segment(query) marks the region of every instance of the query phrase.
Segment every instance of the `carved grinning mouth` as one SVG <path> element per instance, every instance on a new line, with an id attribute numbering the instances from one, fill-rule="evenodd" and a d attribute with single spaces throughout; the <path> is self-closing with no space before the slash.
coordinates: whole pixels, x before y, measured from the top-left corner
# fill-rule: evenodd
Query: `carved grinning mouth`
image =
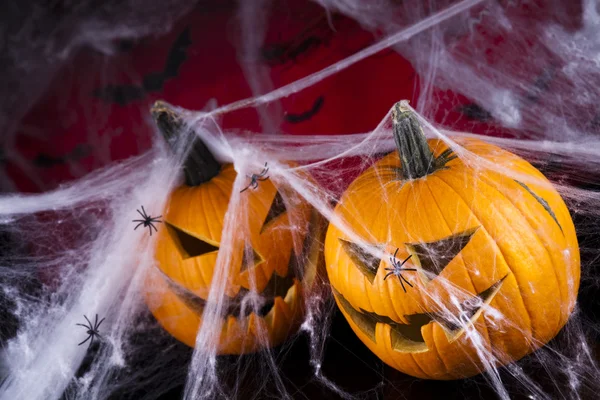
<path id="1" fill-rule="evenodd" d="M 390 325 L 390 339 L 392 348 L 399 352 L 413 353 L 424 352 L 429 350 L 421 331 L 422 328 L 432 322 L 437 323 L 444 328 L 447 338 L 451 342 L 459 338 L 468 326 L 472 325 L 479 317 L 485 306 L 489 304 L 498 292 L 508 274 L 483 291 L 461 303 L 459 316 L 448 316 L 447 313 L 434 312 L 405 315 L 409 323 L 405 324 L 397 322 L 388 317 L 361 309 L 357 310 L 333 287 L 333 292 L 341 307 L 348 315 L 353 322 L 371 341 L 376 342 L 376 325 L 380 323 Z"/>
<path id="2" fill-rule="evenodd" d="M 293 287 L 295 278 L 292 274 L 282 278 L 274 272 L 262 293 L 260 293 L 260 299 L 263 305 L 257 310 L 250 306 L 242 307 L 243 300 L 249 295 L 251 291 L 242 287 L 236 296 L 232 298 L 225 297 L 225 304 L 221 310 L 221 316 L 224 317 L 231 315 L 241 318 L 246 317 L 253 312 L 262 317 L 268 314 L 272 309 L 277 297 L 285 298 L 289 290 Z M 161 272 L 162 276 L 172 290 L 182 302 L 197 314 L 201 315 L 208 302 Z"/>

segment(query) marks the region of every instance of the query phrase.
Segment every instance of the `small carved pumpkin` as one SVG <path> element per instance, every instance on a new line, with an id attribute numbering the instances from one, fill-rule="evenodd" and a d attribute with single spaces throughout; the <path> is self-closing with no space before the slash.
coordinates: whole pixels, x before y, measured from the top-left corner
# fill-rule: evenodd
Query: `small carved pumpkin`
<path id="1" fill-rule="evenodd" d="M 291 196 L 288 188 L 265 179 L 254 189 L 245 191 L 239 196 L 247 196 L 248 218 L 239 222 L 244 232 L 242 240 L 234 242 L 225 290 L 225 303 L 219 327 L 214 328 L 219 334 L 217 348 L 218 354 L 240 354 L 259 350 L 263 345 L 274 346 L 280 344 L 295 330 L 303 315 L 303 287 L 313 281 L 318 254 L 317 241 L 311 240 L 320 225 L 309 205 L 298 196 Z M 175 189 L 171 195 L 158 232 L 156 252 L 157 269 L 151 270 L 146 300 L 151 310 L 161 325 L 177 339 L 190 346 L 194 345 L 210 289 L 223 232 L 223 226 L 236 175 L 232 164 L 220 165 L 201 140 L 197 139 L 184 165 L 186 184 Z M 182 125 L 181 119 L 164 103 L 157 102 L 152 111 L 158 126 L 171 145 Z M 262 306 L 257 312 L 245 298 L 252 295 Z"/>
<path id="2" fill-rule="evenodd" d="M 520 358 L 551 340 L 565 324 L 575 305 L 580 276 L 579 250 L 573 223 L 566 205 L 544 176 L 525 160 L 507 151 L 475 139 L 456 140 L 472 156 L 459 159 L 440 139 L 427 141 L 415 116 L 399 103 L 394 108 L 392 115 L 394 137 L 399 151 L 382 158 L 354 181 L 345 192 L 335 210 L 336 214 L 350 226 L 357 236 L 349 237 L 337 225 L 329 224 L 325 245 L 326 268 L 337 304 L 358 337 L 387 364 L 409 375 L 429 379 L 457 379 L 475 375 L 493 366 L 503 365 Z M 518 174 L 519 180 L 501 173 L 502 168 Z"/>

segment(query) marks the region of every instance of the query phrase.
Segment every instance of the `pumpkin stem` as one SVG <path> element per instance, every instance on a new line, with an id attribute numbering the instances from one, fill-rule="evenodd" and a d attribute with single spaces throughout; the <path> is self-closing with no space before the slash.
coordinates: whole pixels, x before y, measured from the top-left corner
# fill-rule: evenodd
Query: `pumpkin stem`
<path id="1" fill-rule="evenodd" d="M 402 166 L 400 173 L 402 179 L 416 179 L 424 177 L 433 172 L 438 166 L 417 118 L 411 110 L 405 106 L 403 102 L 399 102 L 394 105 L 392 112 L 393 134 L 397 149 L 401 160 Z"/>
<path id="2" fill-rule="evenodd" d="M 219 174 L 222 165 L 217 161 L 203 141 L 196 135 L 195 139 L 183 165 L 186 184 L 189 186 L 197 186 L 210 180 Z M 156 101 L 151 110 L 152 115 L 163 136 L 172 149 L 175 150 L 180 133 L 186 129 L 185 124 L 180 115 L 178 115 L 168 103 L 161 101 Z"/>

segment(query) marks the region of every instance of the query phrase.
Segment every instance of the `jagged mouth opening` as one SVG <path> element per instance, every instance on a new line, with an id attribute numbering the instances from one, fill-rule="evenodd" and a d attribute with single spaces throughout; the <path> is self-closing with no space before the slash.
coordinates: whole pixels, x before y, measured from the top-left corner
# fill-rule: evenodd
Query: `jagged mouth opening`
<path id="1" fill-rule="evenodd" d="M 290 290 L 294 287 L 295 277 L 291 275 L 285 277 L 281 277 L 274 273 L 272 277 L 265 288 L 262 293 L 253 293 L 249 290 L 242 287 L 236 296 L 232 298 L 225 296 L 223 305 L 220 313 L 222 317 L 233 316 L 239 318 L 247 318 L 252 312 L 257 315 L 263 317 L 270 313 L 274 306 L 276 297 L 286 298 Z M 207 301 L 173 280 L 161 271 L 161 275 L 178 298 L 197 314 L 201 315 L 208 304 Z M 258 296 L 257 302 L 262 304 L 258 308 L 254 307 L 252 301 L 246 298 L 249 296 Z"/>
<path id="2" fill-rule="evenodd" d="M 461 303 L 461 315 L 448 317 L 447 313 L 433 312 L 405 315 L 409 323 L 405 324 L 395 321 L 388 317 L 360 309 L 355 309 L 343 295 L 333 288 L 334 295 L 341 307 L 346 313 L 354 324 L 372 341 L 376 344 L 376 327 L 377 323 L 390 325 L 390 339 L 392 348 L 397 352 L 414 353 L 424 352 L 429 350 L 422 333 L 422 328 L 431 323 L 438 323 L 444 330 L 449 342 L 457 340 L 464 332 L 470 326 L 478 319 L 485 306 L 491 302 L 500 289 L 507 275 L 506 275 L 488 288 L 475 296 Z"/>

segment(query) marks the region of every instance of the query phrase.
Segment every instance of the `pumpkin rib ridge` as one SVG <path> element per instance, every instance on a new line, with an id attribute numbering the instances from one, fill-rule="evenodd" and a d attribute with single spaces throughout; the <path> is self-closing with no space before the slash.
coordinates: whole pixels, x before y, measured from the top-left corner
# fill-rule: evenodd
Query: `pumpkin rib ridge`
<path id="1" fill-rule="evenodd" d="M 208 290 L 207 299 L 210 292 L 210 287 L 212 284 L 219 254 L 216 255 L 214 268 L 212 268 L 212 272 L 205 268 L 202 268 L 199 264 L 200 260 L 196 258 L 196 265 L 203 275 L 205 283 L 209 289 Z M 213 233 L 211 229 L 211 225 L 207 219 L 205 215 L 220 215 L 216 213 L 216 209 L 210 200 L 211 206 L 212 214 L 204 214 L 205 221 L 208 228 L 208 233 L 213 237 L 221 237 L 222 235 L 213 236 Z M 201 203 L 204 209 L 208 209 L 205 207 L 207 194 L 210 194 L 210 192 L 204 193 L 202 191 L 198 191 L 199 196 L 199 203 Z M 189 203 L 186 209 L 191 210 L 193 209 Z M 204 275 L 209 275 L 210 279 Z M 190 195 L 190 203 L 192 199 Z"/>
<path id="2" fill-rule="evenodd" d="M 472 217 L 476 219 L 479 223 L 481 227 L 486 234 L 491 240 L 496 249 L 507 267 L 515 279 L 515 283 L 517 287 L 520 299 L 523 304 L 523 307 L 527 315 L 529 329 L 532 339 L 534 336 L 534 331 L 532 323 L 531 313 L 522 295 L 519 283 L 515 274 L 512 268 L 507 261 L 505 256 L 501 249 L 496 242 L 493 237 L 488 231 L 485 226 L 473 211 L 471 210 L 466 201 L 459 192 L 455 190 L 453 186 L 452 186 L 439 176 L 434 176 L 448 187 L 457 194 L 457 195 L 463 202 L 471 212 Z"/>
<path id="3" fill-rule="evenodd" d="M 466 201 L 458 191 L 454 189 L 454 187 L 440 177 L 438 175 L 438 179 L 448 186 L 452 190 L 453 190 L 464 203 L 471 212 L 472 216 L 478 221 L 481 227 L 486 234 L 491 240 L 498 252 L 501 256 L 503 261 L 515 279 L 515 283 L 517 287 L 523 306 L 528 316 L 529 326 L 532 338 L 535 336 L 533 327 L 532 322 L 531 314 L 523 297 L 521 292 L 520 285 L 517 279 L 517 276 L 514 272 L 511 266 L 507 261 L 505 256 L 501 248 L 496 242 L 493 237 L 474 212 L 468 205 Z"/>
<path id="4" fill-rule="evenodd" d="M 400 306 L 399 302 L 392 301 L 393 296 L 396 292 L 396 287 L 392 284 L 390 279 L 390 283 L 383 283 L 382 286 L 384 287 L 389 299 L 390 299 L 389 303 L 393 306 L 391 307 L 395 314 L 399 322 L 404 324 L 408 323 L 408 319 L 404 318 L 407 313 L 403 302 L 401 305 L 403 310 L 398 310 L 397 307 Z M 404 200 L 404 207 L 400 206 L 397 210 L 404 210 L 408 201 L 407 196 L 403 196 L 400 200 Z M 388 238 L 391 236 L 388 227 Z M 402 185 L 399 190 L 402 191 L 403 185 Z M 388 209 L 382 205 L 382 209 Z M 389 213 L 387 220 L 389 221 L 390 218 Z M 391 336 L 390 338 L 390 344 L 391 342 Z"/>
<path id="5" fill-rule="evenodd" d="M 448 230 L 452 235 L 452 230 L 449 225 L 430 187 L 426 180 L 422 183 L 428 190 L 435 205 L 445 225 Z M 476 287 L 471 274 L 469 270 L 466 265 L 461 253 L 458 253 L 457 256 L 460 256 L 460 260 L 463 267 L 469 279 L 471 286 L 476 296 L 479 291 Z M 432 338 L 435 344 L 436 349 L 448 374 L 454 377 L 451 370 L 448 367 L 445 361 L 442 356 L 441 352 L 438 351 L 439 345 L 437 347 L 436 336 L 433 328 L 432 330 Z M 483 325 L 485 332 L 485 337 L 490 345 L 492 345 L 489 330 L 487 325 L 487 321 L 483 318 L 484 322 Z M 469 322 L 475 328 L 475 321 Z"/>
<path id="6" fill-rule="evenodd" d="M 362 308 L 366 310 L 366 311 L 377 312 L 370 297 L 369 292 L 370 291 L 368 287 L 366 287 L 368 279 L 361 275 L 362 281 L 362 288 L 361 292 L 366 294 L 363 298 L 366 298 L 369 308 L 363 307 L 359 307 L 357 308 Z M 351 267 L 356 268 L 352 262 L 352 261 L 348 256 L 349 262 L 346 263 L 347 266 L 346 271 L 347 271 L 346 275 L 345 282 L 350 282 L 351 280 L 349 276 L 351 273 Z M 381 203 L 380 207 L 375 216 L 379 216 L 380 214 L 385 208 L 383 203 Z M 380 260 L 376 274 L 377 276 L 383 260 Z M 356 309 L 355 305 L 350 302 L 351 305 Z M 363 201 L 367 202 L 368 198 Z M 341 252 L 343 250 L 340 245 Z M 361 239 L 365 239 L 361 237 Z"/>
<path id="7" fill-rule="evenodd" d="M 432 375 L 424 369 L 422 365 L 418 362 L 416 353 L 408 353 L 413 360 L 414 363 L 422 373 L 424 377 L 432 377 Z M 392 353 L 394 351 L 392 347 L 391 346 L 391 339 L 390 341 L 390 348 L 392 349 Z M 446 368 L 446 367 L 444 363 L 440 358 L 441 363 L 445 366 L 443 367 Z M 390 328 L 390 340 L 391 338 L 391 326 Z M 436 355 L 439 359 L 439 355 L 436 351 Z M 433 349 L 429 349 L 430 352 Z M 395 360 L 395 356 L 393 359 Z"/>
<path id="8" fill-rule="evenodd" d="M 401 361 L 400 361 L 396 355 L 398 352 L 393 348 L 391 338 L 391 334 L 392 330 L 390 325 L 384 324 L 379 324 L 379 329 L 388 330 L 387 341 L 381 344 L 375 343 L 375 345 L 381 347 L 391 362 L 386 364 L 394 364 L 396 369 L 400 371 L 404 372 L 405 369 L 410 369 L 415 367 L 419 371 L 421 376 L 425 378 L 432 376 L 425 371 L 421 365 L 416 359 L 414 353 L 402 353 L 409 355 L 414 365 L 407 366 Z M 377 331 L 377 324 L 376 329 Z"/>
<path id="9" fill-rule="evenodd" d="M 432 377 L 432 375 L 424 370 L 420 363 L 417 361 L 416 354 L 412 353 L 408 353 L 413 360 L 414 363 L 422 373 L 424 377 Z M 442 360 L 442 363 L 444 366 L 445 369 L 445 365 Z M 439 356 L 436 351 L 436 354 L 439 358 Z M 428 351 L 432 351 L 431 349 Z"/>
<path id="10" fill-rule="evenodd" d="M 538 239 L 539 244 L 543 247 L 550 261 L 553 273 L 554 277 L 555 276 L 558 289 L 560 296 L 561 304 L 566 304 L 562 286 L 561 281 L 556 271 L 557 267 L 554 258 L 547 247 L 544 242 L 537 234 L 538 230 L 533 227 L 528 217 L 512 200 L 491 183 L 485 182 L 488 186 L 495 190 L 506 198 L 507 200 L 521 215 L 523 219 L 533 232 L 537 233 L 533 235 Z M 564 326 L 563 320 L 564 316 L 561 308 L 561 311 L 559 321 L 559 326 Z M 487 181 L 487 177 L 483 176 Z M 554 221 L 560 226 L 556 220 Z M 566 323 L 566 319 L 564 322 Z M 562 226 L 561 229 L 562 232 Z"/>
<path id="11" fill-rule="evenodd" d="M 215 206 L 213 203 L 212 192 L 201 193 L 203 192 L 199 191 L 199 203 L 201 203 L 203 210 L 208 210 L 207 203 L 209 203 L 211 211 L 209 215 L 219 215 Z M 205 226 L 207 227 L 208 233 L 211 237 L 218 237 L 213 231 L 212 224 L 208 223 L 208 218 L 205 217 L 206 221 L 207 222 Z M 191 210 L 192 208 L 188 206 L 187 210 Z M 225 227 L 223 225 L 222 229 Z"/>
<path id="12" fill-rule="evenodd" d="M 556 279 L 556 285 L 558 288 L 559 295 L 560 293 L 560 283 L 557 276 L 556 275 L 556 271 L 552 268 L 551 267 L 553 275 Z M 525 247 L 531 258 L 534 259 L 533 255 L 529 246 L 526 245 Z M 562 309 L 559 313 L 558 319 L 559 323 L 562 319 Z M 550 255 L 547 255 L 550 259 L 552 267 L 554 266 L 554 264 Z M 496 209 L 494 210 L 498 210 L 498 208 L 494 207 L 494 206 L 491 201 L 490 203 L 490 207 Z M 524 218 L 526 224 L 531 228 L 531 226 L 526 218 Z M 503 220 L 508 221 L 508 219 L 501 213 L 499 214 L 505 219 Z M 495 190 L 496 189 L 492 187 L 486 183 L 482 181 L 482 183 L 487 185 L 491 187 L 491 188 Z M 542 245 L 542 246 L 547 253 L 547 247 Z M 539 240 L 538 236 L 534 234 L 533 236 L 535 237 Z M 519 209 L 515 207 L 517 211 L 521 214 Z M 511 203 L 509 199 L 509 202 L 512 206 L 512 201 Z M 534 339 L 538 340 L 534 335 Z M 557 324 L 553 327 L 556 328 Z M 501 192 L 496 191 L 500 194 Z"/>
<path id="13" fill-rule="evenodd" d="M 229 182 L 229 169 L 234 167 L 228 165 L 224 165 L 221 170 L 221 174 L 216 177 L 217 178 L 210 181 L 222 196 L 221 200 L 225 200 L 227 203 L 223 216 L 227 213 L 231 196 L 233 189 L 233 181 Z M 222 242 L 222 231 L 224 228 L 224 218 L 221 224 L 221 231 L 214 237 L 219 237 Z M 237 175 L 233 173 L 233 180 L 235 180 Z M 216 207 L 211 203 L 213 210 L 216 210 Z M 220 217 L 218 221 L 221 221 Z M 212 193 L 213 191 L 209 192 Z"/>
<path id="14" fill-rule="evenodd" d="M 480 291 L 477 288 L 473 280 L 472 274 L 467 266 L 461 253 L 461 252 L 456 255 L 460 256 L 460 260 L 463 267 L 466 273 L 469 278 L 469 281 L 473 290 L 474 294 L 473 296 L 477 296 Z M 427 182 L 426 181 L 425 185 L 429 191 L 434 202 L 447 228 L 451 233 L 451 228 L 442 211 L 440 206 Z M 488 341 L 491 345 L 491 338 L 489 332 L 490 330 L 487 325 L 487 322 L 484 323 L 485 330 L 485 334 Z"/>
<path id="15" fill-rule="evenodd" d="M 204 213 L 207 215 L 221 215 L 216 211 L 218 211 L 214 201 L 213 190 L 207 193 L 208 196 L 202 195 L 202 202 L 203 206 L 205 206 L 206 202 L 210 203 L 211 211 L 212 209 L 212 214 Z M 220 241 L 222 241 L 222 231 L 225 227 L 224 226 L 224 219 L 221 225 L 221 232 L 214 232 L 213 229 L 212 224 L 208 223 L 207 225 L 209 232 L 212 237 L 220 237 Z M 215 188 L 220 189 L 220 187 L 216 181 L 213 184 Z M 218 190 L 224 193 L 223 199 L 227 199 L 227 195 L 224 191 Z M 228 201 L 227 207 L 224 213 L 227 213 L 227 209 L 229 205 Z M 221 200 L 219 197 L 217 200 Z M 204 210 L 206 207 L 203 207 Z"/>
<path id="16" fill-rule="evenodd" d="M 405 213 L 403 221 L 408 221 L 408 205 L 410 201 L 410 193 L 414 193 L 415 185 L 419 184 L 417 182 L 421 183 L 424 181 L 418 180 L 414 180 L 416 181 L 402 182 L 402 189 L 407 185 L 411 185 L 407 188 L 408 192 L 404 197 L 406 198 L 405 205 L 401 210 L 404 210 Z M 430 348 L 429 351 L 434 353 L 436 357 L 445 370 L 448 371 L 446 363 L 437 349 L 437 344 L 433 343 L 433 349 Z M 432 374 L 426 371 L 426 370 L 417 359 L 416 354 L 410 353 L 411 357 L 414 361 L 417 366 L 422 370 L 427 377 L 433 378 Z M 419 290 L 419 304 L 425 304 L 423 296 Z M 425 329 L 424 325 L 421 330 Z M 416 200 L 415 203 L 419 203 Z"/>
<path id="17" fill-rule="evenodd" d="M 204 269 L 199 264 L 199 258 L 193 257 L 189 259 L 189 263 L 193 265 L 194 272 L 201 278 L 203 283 L 208 287 L 210 283 L 205 275 Z M 193 282 L 197 279 L 191 279 L 187 268 L 185 268 L 177 271 L 180 276 L 181 280 L 179 283 L 186 287 L 188 282 Z M 193 192 L 186 187 L 183 197 L 187 202 L 186 207 L 182 209 L 188 210 L 193 197 Z M 168 223 L 183 231 L 187 234 L 200 240 L 206 240 L 202 238 L 198 238 L 196 234 L 191 234 L 188 229 L 183 229 L 169 222 Z M 167 231 L 165 233 L 170 236 L 168 240 L 174 241 L 173 237 L 169 235 L 171 233 Z M 175 248 L 179 250 L 179 244 L 173 242 Z M 159 263 L 159 268 L 162 272 L 162 263 Z M 186 222 L 189 216 L 185 215 Z M 181 254 L 176 255 L 180 258 L 182 258 Z M 168 277 L 173 272 L 169 271 Z M 218 246 L 218 243 L 214 244 Z"/>
<path id="18" fill-rule="evenodd" d="M 460 377 L 460 375 L 455 375 L 452 371 L 448 366 L 446 362 L 442 356 L 442 351 L 441 353 L 440 348 L 436 339 L 436 330 L 435 325 L 432 324 L 431 331 L 431 342 L 433 348 L 429 350 L 432 351 L 437 355 L 441 362 L 444 368 L 445 375 L 449 376 L 453 379 L 456 379 Z M 437 377 L 430 375 L 432 378 L 436 379 Z M 444 329 L 441 327 L 440 325 L 440 329 Z"/>
<path id="19" fill-rule="evenodd" d="M 416 181 L 411 181 L 407 182 L 405 180 L 402 184 L 402 189 L 408 185 L 407 193 L 404 197 L 406 198 L 405 205 L 401 210 L 404 210 L 404 216 L 403 221 L 408 221 L 408 207 L 410 200 L 409 196 L 414 189 L 414 185 Z M 421 305 L 425 304 L 424 297 L 419 290 L 419 304 Z M 407 240 L 413 241 L 411 240 L 408 234 L 406 236 Z M 406 310 L 404 310 L 403 318 L 405 313 L 406 315 Z M 402 228 L 406 229 L 406 225 Z M 420 208 L 416 206 L 417 210 Z M 404 307 L 404 304 L 401 305 Z M 408 322 L 408 319 L 405 320 Z"/>
<path id="20" fill-rule="evenodd" d="M 167 224 L 172 226 L 195 238 L 203 241 L 218 248 L 220 243 L 215 240 L 209 238 L 204 235 L 200 235 L 187 229 L 182 228 L 179 224 L 175 224 L 167 221 Z M 195 196 L 189 195 L 184 196 L 188 202 L 185 209 L 189 209 L 189 205 L 193 202 Z M 196 196 L 201 198 L 203 196 Z M 184 208 L 183 206 L 178 208 Z M 190 218 L 186 218 L 186 220 L 188 219 Z"/>

